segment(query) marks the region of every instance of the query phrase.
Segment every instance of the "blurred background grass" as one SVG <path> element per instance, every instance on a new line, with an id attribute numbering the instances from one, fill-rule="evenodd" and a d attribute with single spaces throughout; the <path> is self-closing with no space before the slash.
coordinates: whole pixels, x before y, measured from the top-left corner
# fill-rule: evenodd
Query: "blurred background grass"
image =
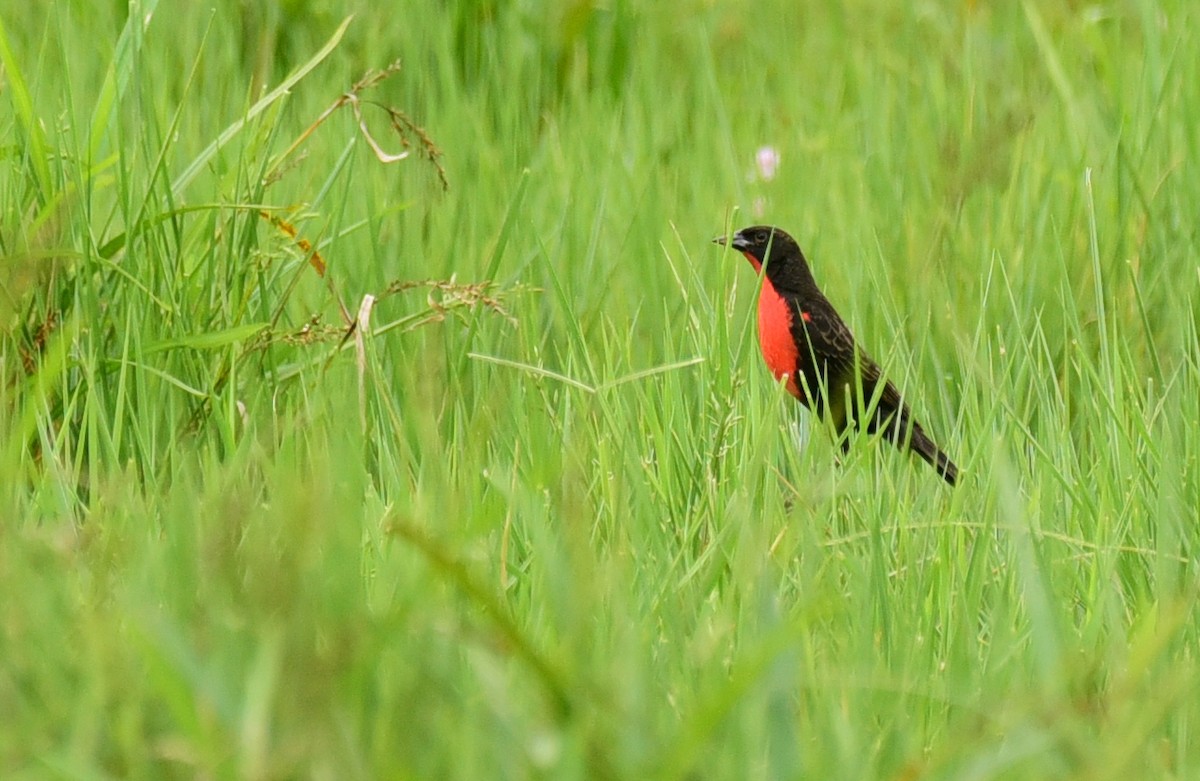
<path id="1" fill-rule="evenodd" d="M 1200 368 L 1197 334 L 1198 92 L 1196 15 L 1190 3 L 638 3 L 634 2 L 240 3 L 73 2 L 5 10 L 0 31 L 0 594 L 0 763 L 6 777 L 389 777 L 1190 778 L 1197 772 L 1196 591 Z M 789 432 L 797 416 L 755 355 L 752 273 L 707 241 L 722 230 L 765 220 L 799 237 L 826 291 L 966 472 L 952 493 L 922 464 L 864 441 L 838 466 L 819 424 L 801 449 Z M 410 158 L 385 166 L 370 150 L 349 105 L 303 135 L 359 79 L 396 61 L 400 70 L 359 95 L 367 128 L 387 151 L 404 149 L 385 108 L 399 109 L 436 144 L 447 190 L 418 132 L 407 132 Z M 774 179 L 755 174 L 755 152 L 768 145 L 781 157 Z M 369 327 L 342 341 L 366 294 L 376 297 Z"/>

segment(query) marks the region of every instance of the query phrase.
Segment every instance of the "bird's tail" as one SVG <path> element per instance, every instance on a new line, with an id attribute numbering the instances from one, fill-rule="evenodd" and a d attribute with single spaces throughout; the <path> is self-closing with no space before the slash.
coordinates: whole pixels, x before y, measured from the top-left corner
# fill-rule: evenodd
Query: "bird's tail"
<path id="1" fill-rule="evenodd" d="M 911 433 L 910 446 L 921 458 L 934 467 L 937 472 L 952 486 L 956 484 L 958 473 L 958 468 L 950 458 L 942 451 L 938 447 L 920 427 L 914 425 Z"/>

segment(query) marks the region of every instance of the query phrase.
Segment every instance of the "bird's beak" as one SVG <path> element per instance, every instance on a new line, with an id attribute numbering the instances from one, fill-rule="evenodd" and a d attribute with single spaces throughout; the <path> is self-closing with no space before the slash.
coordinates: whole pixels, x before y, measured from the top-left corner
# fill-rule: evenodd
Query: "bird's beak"
<path id="1" fill-rule="evenodd" d="M 733 234 L 730 241 L 725 235 L 715 237 L 712 242 L 724 246 L 729 246 L 736 250 L 743 251 L 747 250 L 748 244 L 740 232 Z"/>

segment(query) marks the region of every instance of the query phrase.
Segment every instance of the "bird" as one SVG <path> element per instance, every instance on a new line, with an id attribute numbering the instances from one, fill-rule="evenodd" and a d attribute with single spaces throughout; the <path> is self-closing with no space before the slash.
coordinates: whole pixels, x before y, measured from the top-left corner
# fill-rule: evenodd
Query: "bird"
<path id="1" fill-rule="evenodd" d="M 886 379 L 877 363 L 859 346 L 847 325 L 817 285 L 805 256 L 793 237 L 775 226 L 756 225 L 739 230 L 730 237 L 717 236 L 713 242 L 740 251 L 763 277 L 758 303 L 758 336 L 763 359 L 777 381 L 783 383 L 788 393 L 817 415 L 829 418 L 838 434 L 843 452 L 849 450 L 848 428 L 864 429 L 870 434 L 879 433 L 902 450 L 909 448 L 929 464 L 952 486 L 958 481 L 958 467 L 935 443 L 914 416 L 893 383 Z"/>

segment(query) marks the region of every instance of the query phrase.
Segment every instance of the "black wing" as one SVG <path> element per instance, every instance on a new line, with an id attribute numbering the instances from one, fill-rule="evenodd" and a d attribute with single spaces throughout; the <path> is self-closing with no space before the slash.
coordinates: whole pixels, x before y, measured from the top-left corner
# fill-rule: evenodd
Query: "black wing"
<path id="1" fill-rule="evenodd" d="M 792 335 L 799 349 L 800 374 L 806 398 L 812 399 L 811 408 L 819 415 L 831 414 L 838 429 L 842 429 L 846 423 L 845 392 L 829 392 L 835 388 L 840 389 L 852 377 L 856 353 L 860 355 L 851 332 L 831 304 L 823 297 L 810 297 L 803 300 L 793 300 Z"/>
<path id="2" fill-rule="evenodd" d="M 914 417 L 894 384 L 884 378 L 878 364 L 859 348 L 851 332 L 829 302 L 821 296 L 795 304 L 792 331 L 800 350 L 801 372 L 813 410 L 820 415 L 828 414 L 839 433 L 851 425 L 863 429 L 864 408 L 874 406 L 864 426 L 869 434 L 882 431 L 883 436 L 898 447 L 908 447 L 928 462 L 953 486 L 957 477 L 957 467 L 937 446 Z M 848 447 L 848 440 L 843 440 L 843 448 Z"/>

